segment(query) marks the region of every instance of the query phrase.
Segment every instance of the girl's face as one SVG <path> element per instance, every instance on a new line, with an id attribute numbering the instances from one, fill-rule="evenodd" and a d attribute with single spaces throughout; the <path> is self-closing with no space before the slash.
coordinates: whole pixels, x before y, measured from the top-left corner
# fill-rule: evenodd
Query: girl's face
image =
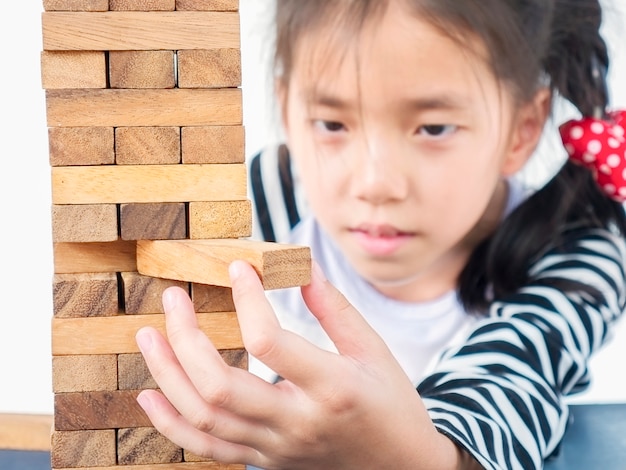
<path id="1" fill-rule="evenodd" d="M 300 39 L 288 89 L 282 92 L 285 131 L 309 204 L 324 229 L 345 254 L 357 272 L 383 293 L 398 300 L 413 301 L 434 299 L 453 287 L 474 246 L 494 229 L 500 218 L 508 195 L 504 177 L 520 169 L 536 145 L 544 122 L 516 112 L 511 94 L 494 77 L 479 47 L 463 48 L 429 24 L 417 19 L 392 1 L 383 18 L 366 23 L 357 39 L 348 44 L 335 42 L 336 31 L 323 28 Z"/>

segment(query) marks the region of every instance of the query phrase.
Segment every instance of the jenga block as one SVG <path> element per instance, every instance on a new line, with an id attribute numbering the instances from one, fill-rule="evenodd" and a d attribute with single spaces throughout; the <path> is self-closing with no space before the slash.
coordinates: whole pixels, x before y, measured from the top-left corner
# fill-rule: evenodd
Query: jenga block
<path id="1" fill-rule="evenodd" d="M 187 237 L 187 226 L 186 207 L 184 203 L 144 203 L 142 204 L 120 204 L 120 216 L 121 238 L 125 240 L 152 239 L 182 239 Z"/>
<path id="2" fill-rule="evenodd" d="M 118 465 L 146 465 L 162 463 L 171 463 L 182 462 L 182 449 L 167 439 L 154 428 L 150 427 L 136 427 L 132 428 L 123 428 L 118 430 L 117 447 Z"/>
<path id="3" fill-rule="evenodd" d="M 158 385 L 152 376 L 141 353 L 132 353 L 130 354 L 119 354 L 117 357 L 118 363 L 117 367 L 118 377 L 118 389 L 123 390 L 153 389 L 157 389 Z"/>
<path id="4" fill-rule="evenodd" d="M 55 274 L 53 284 L 53 304 L 54 316 L 58 318 L 69 318 L 86 317 L 109 316 L 117 314 L 119 309 L 118 302 L 118 281 L 115 273 L 95 272 L 96 273 L 72 274 Z"/>
<path id="5" fill-rule="evenodd" d="M 136 272 L 123 272 L 121 275 L 123 285 L 125 312 L 127 314 L 146 314 L 163 313 L 162 298 L 162 294 L 165 289 L 171 286 L 178 286 L 186 290 L 189 290 L 189 284 L 180 281 L 161 279 L 142 275 Z"/>
<path id="6" fill-rule="evenodd" d="M 41 71 L 43 88 L 48 89 L 79 88 L 106 88 L 106 71 L 105 56 L 104 52 L 92 51 L 43 51 L 41 54 Z"/>
<path id="7" fill-rule="evenodd" d="M 51 460 L 52 468 L 69 467 L 107 466 L 116 464 L 116 434 L 114 429 L 106 430 L 66 431 L 56 431 L 52 433 Z"/>
<path id="8" fill-rule="evenodd" d="M 107 11 L 109 8 L 109 0 L 43 0 L 43 4 L 44 10 L 49 11 Z"/>
<path id="9" fill-rule="evenodd" d="M 53 391 L 55 393 L 88 391 L 109 390 L 116 390 L 118 386 L 117 355 L 113 354 L 106 355 L 92 355 L 58 356 L 52 358 L 52 369 Z"/>
<path id="10" fill-rule="evenodd" d="M 231 350 L 221 350 L 219 351 L 222 358 L 227 365 L 247 370 L 248 366 L 248 352 L 244 349 L 233 349 Z"/>
<path id="11" fill-rule="evenodd" d="M 83 50 L 104 51 L 127 50 L 170 50 L 226 48 L 240 48 L 240 35 L 239 14 L 235 12 L 188 12 L 96 12 L 92 13 L 56 12 L 46 12 L 42 13 L 43 50 Z"/>
<path id="12" fill-rule="evenodd" d="M 50 435 L 53 424 L 53 415 L 29 414 L 0 413 L 0 449 L 27 451 L 50 451 Z"/>
<path id="13" fill-rule="evenodd" d="M 177 54 L 178 60 L 178 86 L 181 88 L 203 88 L 226 87 L 236 87 L 241 85 L 241 56 L 240 49 L 231 48 L 229 49 L 191 50 L 179 50 Z"/>
<path id="14" fill-rule="evenodd" d="M 97 204 L 71 205 L 52 205 L 52 242 L 110 242 L 118 239 L 118 225 L 117 206 L 113 204 Z"/>
<path id="15" fill-rule="evenodd" d="M 174 88 L 176 84 L 174 55 L 174 51 L 110 51 L 109 56 L 110 88 Z"/>
<path id="16" fill-rule="evenodd" d="M 52 168 L 52 204 L 137 203 L 230 200 L 245 200 L 247 191 L 246 182 L 246 164 L 180 165 L 163 165 L 60 167 Z"/>
<path id="17" fill-rule="evenodd" d="M 143 465 L 124 465 L 122 470 L 245 470 L 247 466 L 238 464 L 225 464 L 213 461 L 208 461 L 206 462 L 192 462 L 174 463 Z M 108 466 L 106 467 L 84 467 L 80 470 L 120 470 L 120 466 Z M 71 470 L 68 468 L 55 468 L 52 470 Z"/>
<path id="18" fill-rule="evenodd" d="M 49 127 L 111 126 L 115 127 L 132 126 L 189 126 L 242 125 L 242 103 L 241 90 L 233 88 L 219 89 L 108 89 L 46 90 L 46 100 L 47 122 Z"/>
<path id="19" fill-rule="evenodd" d="M 176 0 L 176 10 L 205 11 L 237 11 L 239 8 L 239 0 Z"/>
<path id="20" fill-rule="evenodd" d="M 175 0 L 109 0 L 109 10 L 114 11 L 175 11 Z"/>
<path id="21" fill-rule="evenodd" d="M 52 356 L 73 355 L 81 355 L 122 353 L 135 353 L 139 352 L 135 339 L 135 335 L 139 329 L 145 326 L 151 326 L 165 334 L 165 320 L 164 315 L 121 315 L 112 317 L 68 318 L 52 318 Z M 207 334 L 217 349 L 238 349 L 243 347 L 240 330 L 235 312 L 197 313 L 197 318 L 200 329 Z"/>
<path id="22" fill-rule="evenodd" d="M 136 242 L 119 240 L 112 242 L 76 243 L 53 243 L 54 273 L 73 273 L 111 272 L 136 271 Z"/>
<path id="23" fill-rule="evenodd" d="M 301 246 L 256 241 L 241 239 L 209 240 L 142 240 L 137 242 L 137 272 L 151 276 L 198 283 L 231 287 L 228 271 L 228 267 L 231 262 L 238 259 L 248 261 L 256 270 L 266 290 L 306 285 L 310 282 L 311 265 L 310 248 Z"/>
<path id="24" fill-rule="evenodd" d="M 92 430 L 151 426 L 151 422 L 136 400 L 139 390 L 117 390 L 115 391 L 103 391 L 60 393 L 54 395 L 54 430 L 59 431 Z"/>
<path id="25" fill-rule="evenodd" d="M 233 238 L 250 237 L 252 232 L 252 212 L 251 203 L 248 199 L 243 201 L 223 201 L 191 202 L 189 205 L 189 238 L 194 239 L 219 238 Z M 149 237 L 155 239 L 158 237 Z"/>
<path id="26" fill-rule="evenodd" d="M 177 164 L 181 162 L 181 139 L 179 127 L 120 127 L 115 130 L 115 144 L 116 164 L 121 165 L 148 164 Z"/>
<path id="27" fill-rule="evenodd" d="M 100 165 L 111 164 L 115 163 L 114 142 L 114 131 L 112 127 L 59 127 L 48 129 L 50 166 Z"/>
<path id="28" fill-rule="evenodd" d="M 194 308 L 196 312 L 215 312 L 234 311 L 235 309 L 232 297 L 232 289 L 226 287 L 203 284 L 199 284 L 191 283 L 191 297 L 193 302 Z"/>
<path id="29" fill-rule="evenodd" d="M 206 127 L 182 127 L 181 132 L 182 162 L 187 164 L 194 163 L 243 163 L 245 158 L 245 132 L 243 126 L 210 126 Z"/>

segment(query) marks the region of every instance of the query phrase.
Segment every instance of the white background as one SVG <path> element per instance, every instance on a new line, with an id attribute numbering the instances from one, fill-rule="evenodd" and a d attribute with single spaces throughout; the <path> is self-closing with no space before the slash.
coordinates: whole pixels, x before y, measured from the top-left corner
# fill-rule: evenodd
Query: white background
<path id="1" fill-rule="evenodd" d="M 50 206 L 50 174 L 45 116 L 45 98 L 40 79 L 41 23 L 42 4 L 40 0 L 3 1 L 0 19 L 0 35 L 2 47 L 0 78 L 0 245 L 0 413 L 52 413 L 50 326 L 52 315 L 51 291 L 53 270 L 52 265 Z M 275 116 L 269 109 L 267 70 L 263 67 L 269 59 L 268 24 L 268 0 L 241 0 L 244 108 L 247 154 L 251 155 L 265 144 L 276 139 Z M 618 338 L 594 359 L 592 366 L 597 375 L 593 389 L 576 401 L 626 401 L 626 390 L 619 386 L 626 356 L 626 322 L 621 323 Z M 611 75 L 614 103 L 626 108 L 626 42 L 624 38 L 625 17 L 611 11 L 607 29 L 614 55 L 614 63 Z M 621 35 L 621 49 L 615 50 L 618 39 L 615 35 Z"/>

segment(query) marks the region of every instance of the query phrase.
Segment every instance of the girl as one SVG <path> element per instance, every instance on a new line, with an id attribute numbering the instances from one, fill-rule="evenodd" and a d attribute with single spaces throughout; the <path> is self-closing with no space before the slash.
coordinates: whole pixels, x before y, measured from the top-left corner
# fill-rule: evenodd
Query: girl
<path id="1" fill-rule="evenodd" d="M 285 241 L 311 246 L 315 261 L 310 286 L 265 293 L 251 267 L 241 261 L 231 264 L 233 291 L 245 345 L 252 357 L 251 372 L 227 367 L 197 326 L 190 300 L 180 289 L 163 293 L 169 343 L 153 329 L 140 330 L 136 339 L 162 392 L 144 390 L 137 399 L 159 431 L 186 449 L 225 462 L 239 462 L 270 469 L 382 468 L 415 469 L 538 469 L 561 442 L 569 413 L 564 398 L 587 384 L 587 360 L 602 344 L 626 306 L 626 219 L 621 202 L 626 196 L 624 113 L 608 113 L 604 76 L 609 59 L 599 32 L 602 12 L 596 0 L 277 0 L 276 81 L 289 152 L 309 208 Z M 579 108 L 584 119 L 561 128 L 570 158 L 545 186 L 529 195 L 515 178 L 535 150 L 557 94 Z"/>

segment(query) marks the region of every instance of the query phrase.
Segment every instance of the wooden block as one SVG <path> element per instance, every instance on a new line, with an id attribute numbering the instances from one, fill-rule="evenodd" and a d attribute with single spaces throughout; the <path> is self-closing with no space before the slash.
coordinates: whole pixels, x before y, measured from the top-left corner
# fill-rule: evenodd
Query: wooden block
<path id="1" fill-rule="evenodd" d="M 115 130 L 115 145 L 116 163 L 120 165 L 149 164 L 177 164 L 181 162 L 181 135 L 179 127 L 120 127 Z"/>
<path id="2" fill-rule="evenodd" d="M 113 204 L 97 204 L 71 205 L 52 205 L 52 242 L 110 242 L 118 239 L 118 223 L 117 206 Z"/>
<path id="3" fill-rule="evenodd" d="M 197 127 L 182 127 L 181 132 L 182 162 L 186 164 L 201 163 L 243 163 L 245 160 L 245 134 L 243 126 L 201 126 Z"/>
<path id="4" fill-rule="evenodd" d="M 130 465 L 146 465 L 162 463 L 171 463 L 182 462 L 182 449 L 167 439 L 154 428 L 150 427 L 136 427 L 132 428 L 118 429 L 117 448 L 118 464 L 123 466 Z"/>
<path id="5" fill-rule="evenodd" d="M 181 88 L 205 88 L 228 87 L 237 87 L 241 85 L 241 56 L 240 49 L 236 48 L 229 49 L 191 50 L 179 50 L 177 54 L 178 60 L 178 86 Z"/>
<path id="6" fill-rule="evenodd" d="M 109 10 L 114 11 L 175 11 L 175 0 L 109 0 Z"/>
<path id="7" fill-rule="evenodd" d="M 228 271 L 229 264 L 234 260 L 241 259 L 249 262 L 256 269 L 265 290 L 305 285 L 310 282 L 311 264 L 310 249 L 306 247 L 241 239 L 224 239 L 222 240 L 142 240 L 137 242 L 137 271 L 143 274 L 158 277 L 198 283 L 231 287 Z"/>
<path id="8" fill-rule="evenodd" d="M 118 390 L 116 391 L 102 391 L 67 393 L 54 394 L 54 427 L 56 431 L 91 430 L 152 426 L 147 416 L 136 400 L 139 390 Z"/>
<path id="9" fill-rule="evenodd" d="M 118 389 L 123 390 L 155 389 L 159 388 L 151 374 L 141 353 L 133 353 L 129 354 L 119 354 L 117 357 L 118 363 L 117 367 L 118 377 Z"/>
<path id="10" fill-rule="evenodd" d="M 145 326 L 151 326 L 165 334 L 165 320 L 164 315 L 127 315 L 124 314 L 112 317 L 68 318 L 52 318 L 52 356 L 73 355 L 112 354 L 139 353 L 135 338 L 136 331 Z M 197 313 L 197 319 L 201 330 L 207 334 L 217 349 L 241 349 L 243 345 L 235 312 Z"/>
<path id="11" fill-rule="evenodd" d="M 50 166 L 104 165 L 115 163 L 114 142 L 114 129 L 110 127 L 53 127 L 48 129 Z"/>
<path id="12" fill-rule="evenodd" d="M 152 239 L 180 239 L 187 238 L 187 226 L 186 205 L 183 203 L 145 203 L 141 204 L 120 204 L 120 216 L 121 238 L 125 240 Z"/>
<path id="13" fill-rule="evenodd" d="M 53 243 L 54 273 L 81 273 L 104 272 L 136 271 L 136 242 L 119 240 L 112 242 L 77 243 Z"/>
<path id="14" fill-rule="evenodd" d="M 43 0 L 43 6 L 45 11 L 107 11 L 109 8 L 109 0 Z"/>
<path id="15" fill-rule="evenodd" d="M 137 203 L 229 200 L 245 200 L 247 193 L 247 177 L 245 164 L 181 165 L 127 165 L 72 167 L 52 167 L 52 204 Z"/>
<path id="16" fill-rule="evenodd" d="M 46 109 L 48 127 L 110 126 L 114 127 L 133 126 L 179 126 L 242 125 L 242 98 L 240 89 L 232 88 L 222 89 L 164 89 L 160 90 L 146 89 L 108 89 L 46 90 Z"/>
<path id="17" fill-rule="evenodd" d="M 215 312 L 234 311 L 235 308 L 232 297 L 232 289 L 228 287 L 217 286 L 204 284 L 199 284 L 191 283 L 191 296 L 194 306 L 195 312 Z"/>
<path id="18" fill-rule="evenodd" d="M 53 310 L 56 318 L 98 317 L 116 315 L 119 311 L 118 298 L 118 282 L 116 273 L 99 272 L 97 273 L 69 274 L 55 274 L 53 284 Z"/>
<path id="19" fill-rule="evenodd" d="M 216 11 L 237 11 L 239 8 L 239 0 L 176 0 L 176 10 L 205 11 L 215 10 Z"/>
<path id="20" fill-rule="evenodd" d="M 126 314 L 145 314 L 164 313 L 162 302 L 162 294 L 165 289 L 172 286 L 177 286 L 189 291 L 188 283 L 173 280 L 161 279 L 142 275 L 136 272 L 121 272 L 124 296 L 124 309 Z"/>
<path id="21" fill-rule="evenodd" d="M 30 451 L 49 451 L 51 446 L 50 439 L 53 423 L 53 415 L 29 414 L 12 414 L 0 413 L 0 449 Z"/>
<path id="22" fill-rule="evenodd" d="M 244 349 L 234 349 L 232 350 L 223 350 L 219 351 L 222 358 L 227 365 L 234 367 L 240 368 L 246 370 L 248 369 L 248 352 Z"/>
<path id="23" fill-rule="evenodd" d="M 43 50 L 80 50 L 103 51 L 128 50 L 165 50 L 231 48 L 240 48 L 240 25 L 238 12 L 220 12 L 211 11 L 201 12 L 120 12 L 87 13 L 75 12 L 46 12 L 42 13 Z"/>
<path id="24" fill-rule="evenodd" d="M 153 464 L 149 466 L 143 465 L 124 465 L 122 470 L 246 470 L 246 466 L 238 464 L 225 464 L 213 461 L 208 461 L 206 462 L 187 462 L 177 463 Z M 109 466 L 103 467 L 84 467 L 80 470 L 120 470 L 120 466 Z M 70 468 L 55 468 L 52 470 L 70 470 Z"/>
<path id="25" fill-rule="evenodd" d="M 189 238 L 194 239 L 221 238 L 235 238 L 250 237 L 252 232 L 252 212 L 251 201 L 247 200 L 241 201 L 223 201 L 191 202 L 189 205 Z M 157 237 L 149 237 L 153 240 Z"/>
<path id="26" fill-rule="evenodd" d="M 43 88 L 48 89 L 81 88 L 107 88 L 106 73 L 105 53 L 96 51 L 43 51 L 41 54 L 41 72 Z"/>
<path id="27" fill-rule="evenodd" d="M 52 371 L 53 393 L 111 390 L 117 390 L 118 384 L 117 355 L 113 354 L 107 355 L 88 355 L 66 356 L 57 356 L 52 358 Z"/>
<path id="28" fill-rule="evenodd" d="M 105 430 L 67 431 L 55 431 L 52 435 L 51 460 L 51 464 L 53 468 L 65 467 L 80 467 L 116 465 L 116 434 L 114 429 L 107 429 Z"/>
<path id="29" fill-rule="evenodd" d="M 176 85 L 174 51 L 110 51 L 109 56 L 109 74 L 110 88 L 174 88 Z"/>

